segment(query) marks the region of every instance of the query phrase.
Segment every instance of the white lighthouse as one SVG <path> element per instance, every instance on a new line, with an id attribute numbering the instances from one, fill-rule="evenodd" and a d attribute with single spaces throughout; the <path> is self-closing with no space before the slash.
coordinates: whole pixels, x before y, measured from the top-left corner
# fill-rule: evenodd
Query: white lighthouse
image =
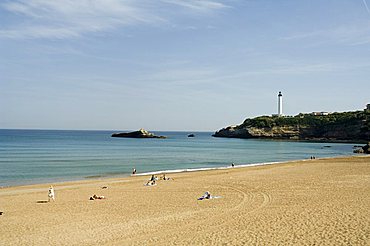
<path id="1" fill-rule="evenodd" d="M 278 114 L 276 114 L 280 117 L 283 116 L 283 110 L 282 99 L 282 95 L 281 90 L 278 95 Z"/>

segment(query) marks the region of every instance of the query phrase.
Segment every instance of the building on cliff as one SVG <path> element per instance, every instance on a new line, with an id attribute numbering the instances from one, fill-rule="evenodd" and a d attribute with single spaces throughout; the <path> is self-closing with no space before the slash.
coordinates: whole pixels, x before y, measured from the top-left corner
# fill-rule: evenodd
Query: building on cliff
<path id="1" fill-rule="evenodd" d="M 278 116 L 283 116 L 283 108 L 282 95 L 281 90 L 278 95 Z"/>
<path id="2" fill-rule="evenodd" d="M 312 112 L 311 115 L 318 116 L 326 116 L 330 114 L 329 112 Z"/>
<path id="3" fill-rule="evenodd" d="M 278 113 L 276 114 L 272 114 L 273 117 L 282 117 L 283 115 L 283 104 L 282 97 L 282 93 L 283 92 L 279 91 L 278 96 Z"/>

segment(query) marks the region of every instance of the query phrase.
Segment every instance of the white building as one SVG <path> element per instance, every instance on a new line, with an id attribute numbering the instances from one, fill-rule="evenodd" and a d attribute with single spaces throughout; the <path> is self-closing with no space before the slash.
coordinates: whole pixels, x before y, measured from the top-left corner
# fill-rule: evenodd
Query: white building
<path id="1" fill-rule="evenodd" d="M 283 115 L 283 108 L 282 95 L 281 91 L 279 91 L 278 96 L 278 108 L 277 112 L 278 110 L 277 114 L 272 114 L 272 117 L 282 117 Z"/>
<path id="2" fill-rule="evenodd" d="M 318 116 L 326 116 L 330 114 L 329 112 L 312 112 L 311 115 Z"/>
<path id="3" fill-rule="evenodd" d="M 281 117 L 282 115 L 283 117 L 283 108 L 282 95 L 281 90 L 278 95 L 278 112 L 277 116 Z"/>

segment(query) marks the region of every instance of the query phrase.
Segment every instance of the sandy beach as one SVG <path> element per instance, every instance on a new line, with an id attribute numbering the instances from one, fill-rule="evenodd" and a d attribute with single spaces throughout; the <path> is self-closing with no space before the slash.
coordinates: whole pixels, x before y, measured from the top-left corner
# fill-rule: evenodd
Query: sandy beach
<path id="1" fill-rule="evenodd" d="M 171 180 L 158 180 L 156 186 L 143 186 L 150 176 L 138 176 L 134 177 L 34 185 L 4 188 L 0 189 L 0 234 L 0 245 L 370 245 L 370 157 L 359 156 L 355 157 L 310 160 L 263 166 L 171 174 Z M 50 185 L 55 187 L 56 202 L 48 202 L 47 192 Z M 221 198 L 206 200 L 196 200 L 206 191 Z M 88 200 L 93 194 L 105 196 L 103 200 Z"/>

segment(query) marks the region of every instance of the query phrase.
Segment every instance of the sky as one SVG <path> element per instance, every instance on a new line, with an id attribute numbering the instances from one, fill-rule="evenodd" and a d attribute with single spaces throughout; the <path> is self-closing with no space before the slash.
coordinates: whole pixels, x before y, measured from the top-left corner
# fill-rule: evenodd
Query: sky
<path id="1" fill-rule="evenodd" d="M 223 127 L 241 123 L 246 118 L 277 113 L 277 95 L 280 90 L 283 94 L 283 111 L 285 115 L 295 115 L 301 112 L 323 111 L 334 112 L 362 110 L 370 100 L 370 0 L 150 0 L 0 0 L 0 129 L 31 129 L 136 130 L 140 128 L 155 131 L 215 131 Z"/>

